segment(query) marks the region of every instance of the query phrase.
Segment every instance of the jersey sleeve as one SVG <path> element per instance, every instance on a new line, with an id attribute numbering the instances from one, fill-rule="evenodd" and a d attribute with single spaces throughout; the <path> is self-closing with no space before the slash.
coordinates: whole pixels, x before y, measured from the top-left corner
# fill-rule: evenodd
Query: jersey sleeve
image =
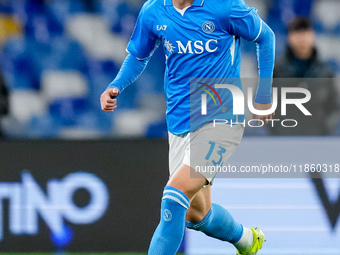
<path id="1" fill-rule="evenodd" d="M 230 4 L 231 4 L 229 12 L 228 27 L 229 33 L 233 35 L 239 36 L 249 41 L 255 41 L 261 32 L 261 27 L 262 21 L 257 12 L 257 8 L 251 8 L 242 0 L 232 0 Z"/>
<path id="2" fill-rule="evenodd" d="M 158 46 L 159 45 L 157 37 L 153 32 L 150 26 L 149 15 L 147 15 L 145 10 L 147 5 L 144 5 L 139 14 L 135 27 L 134 31 L 131 37 L 126 50 L 132 55 L 138 59 L 141 60 L 151 57 L 153 53 Z"/>

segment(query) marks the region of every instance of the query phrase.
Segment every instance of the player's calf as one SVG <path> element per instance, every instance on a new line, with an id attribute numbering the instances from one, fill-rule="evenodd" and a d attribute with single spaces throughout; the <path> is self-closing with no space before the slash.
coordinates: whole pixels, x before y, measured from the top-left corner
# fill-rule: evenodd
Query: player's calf
<path id="1" fill-rule="evenodd" d="M 250 254 L 256 254 L 258 250 L 262 248 L 262 244 L 264 240 L 264 235 L 260 230 L 256 229 L 257 232 L 254 232 L 254 229 L 244 228 L 242 225 L 235 221 L 231 214 L 224 208 L 217 204 L 212 204 L 211 208 L 207 215 L 201 221 L 197 222 L 192 222 L 186 221 L 186 227 L 190 229 L 200 231 L 211 237 L 218 239 L 222 241 L 226 241 L 234 245 L 238 252 L 237 254 L 247 255 Z"/>
<path id="2" fill-rule="evenodd" d="M 206 215 L 207 215 L 211 208 L 211 185 L 207 185 L 198 192 L 197 193 L 191 201 L 191 204 L 186 214 L 186 221 L 193 222 L 199 222 L 203 220 Z"/>
<path id="3" fill-rule="evenodd" d="M 186 227 L 195 230 L 200 231 L 211 237 L 224 241 L 226 241 L 234 244 L 240 240 L 242 236 L 243 232 L 243 228 L 241 224 L 237 223 L 228 211 L 219 205 L 217 204 L 213 204 L 210 210 L 203 220 L 199 222 L 186 222 Z"/>
<path id="4" fill-rule="evenodd" d="M 179 190 L 175 188 L 170 186 L 166 186 L 163 193 L 161 209 L 161 217 L 160 222 L 152 238 L 148 253 L 150 255 L 175 255 L 182 241 L 184 233 L 185 225 L 185 217 L 187 209 L 190 207 L 190 202 L 188 197 L 184 193 Z"/>

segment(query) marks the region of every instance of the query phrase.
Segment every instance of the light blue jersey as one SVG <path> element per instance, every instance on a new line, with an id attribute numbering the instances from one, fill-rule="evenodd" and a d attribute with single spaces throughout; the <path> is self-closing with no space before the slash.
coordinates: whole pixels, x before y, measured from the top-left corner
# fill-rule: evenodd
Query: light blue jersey
<path id="1" fill-rule="evenodd" d="M 243 0 L 194 0 L 193 5 L 182 11 L 176 9 L 173 5 L 171 0 L 149 0 L 144 4 L 139 15 L 134 32 L 127 47 L 129 53 L 140 60 L 149 58 L 158 46 L 162 44 L 166 57 L 165 83 L 164 87 L 167 104 L 167 115 L 168 130 L 175 135 L 190 131 L 190 78 L 240 78 L 240 64 L 241 60 L 240 47 L 240 37 L 250 41 L 255 41 L 261 33 L 262 21 L 254 8 L 250 8 Z M 232 111 L 232 98 L 229 92 L 221 95 L 221 100 L 228 111 Z M 238 116 L 240 121 L 245 116 Z M 236 84 L 241 88 L 241 83 Z M 267 103 L 271 100 L 269 96 Z"/>

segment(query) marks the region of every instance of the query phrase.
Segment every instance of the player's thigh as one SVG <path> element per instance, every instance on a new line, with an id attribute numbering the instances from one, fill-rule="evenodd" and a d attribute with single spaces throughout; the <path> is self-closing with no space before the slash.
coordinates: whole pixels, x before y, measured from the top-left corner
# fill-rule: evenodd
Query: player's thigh
<path id="1" fill-rule="evenodd" d="M 208 185 L 203 188 L 199 190 L 192 200 L 189 208 L 186 214 L 186 221 L 193 222 L 199 222 L 203 220 L 206 215 L 207 215 L 211 208 L 211 185 Z"/>
<path id="2" fill-rule="evenodd" d="M 203 166 L 219 165 L 226 161 L 234 151 L 241 140 L 244 130 L 240 125 L 232 127 L 227 125 L 215 127 L 209 124 L 193 132 L 188 135 L 180 136 L 169 134 L 169 139 L 170 149 L 169 153 L 170 171 L 170 179 L 167 185 L 178 189 L 185 193 L 191 201 L 196 194 L 205 185 L 212 182 L 216 174 L 216 171 L 196 171 L 197 167 L 207 169 Z"/>
<path id="3" fill-rule="evenodd" d="M 213 124 L 209 123 L 191 134 L 190 145 L 190 154 L 186 154 L 191 158 L 185 157 L 183 162 L 190 162 L 190 166 L 195 169 L 195 173 L 200 173 L 206 178 L 209 183 L 212 183 L 214 179 L 223 166 L 234 152 L 241 141 L 243 134 L 245 128 L 241 125 L 235 125 L 233 126 L 224 124 L 214 126 Z"/>
<path id="4" fill-rule="evenodd" d="M 185 164 L 182 164 L 175 172 L 170 178 L 167 184 L 167 186 L 171 186 L 181 191 L 185 194 L 187 195 L 190 200 L 191 201 L 194 197 L 203 187 L 207 182 L 206 178 L 202 175 L 196 173 L 194 178 L 192 177 L 192 173 L 194 170 L 189 166 Z"/>

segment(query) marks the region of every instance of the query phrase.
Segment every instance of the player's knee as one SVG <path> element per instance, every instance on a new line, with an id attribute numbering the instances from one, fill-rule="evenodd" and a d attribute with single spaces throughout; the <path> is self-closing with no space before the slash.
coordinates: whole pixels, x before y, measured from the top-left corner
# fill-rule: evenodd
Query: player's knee
<path id="1" fill-rule="evenodd" d="M 175 188 L 179 190 L 185 194 L 190 200 L 196 195 L 200 188 L 196 185 L 188 184 L 179 180 L 179 181 L 175 179 L 171 179 L 167 184 L 167 186 L 170 186 Z"/>
<path id="2" fill-rule="evenodd" d="M 183 164 L 178 170 L 176 170 L 175 174 L 171 176 L 170 180 L 168 181 L 167 186 L 170 186 L 175 188 L 181 191 L 185 194 L 187 195 L 190 200 L 196 195 L 198 191 L 202 189 L 202 188 L 206 183 L 206 179 L 202 177 L 203 178 L 191 178 L 190 171 L 190 167 L 186 165 Z"/>

